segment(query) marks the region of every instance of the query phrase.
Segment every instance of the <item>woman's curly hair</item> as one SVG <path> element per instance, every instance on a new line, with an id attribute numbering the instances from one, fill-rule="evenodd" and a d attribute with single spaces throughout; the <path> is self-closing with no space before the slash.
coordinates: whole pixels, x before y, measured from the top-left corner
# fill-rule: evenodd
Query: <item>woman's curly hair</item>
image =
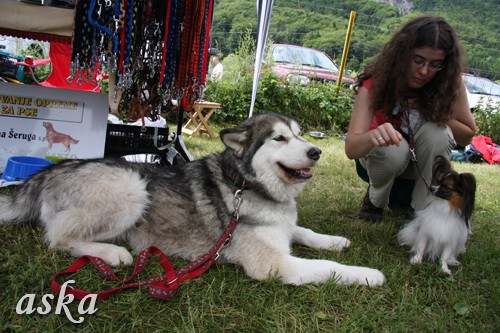
<path id="1" fill-rule="evenodd" d="M 459 44 L 455 29 L 446 22 L 444 18 L 435 16 L 425 15 L 412 19 L 399 30 L 395 34 L 374 59 L 358 76 L 356 89 L 362 85 L 364 80 L 373 77 L 373 82 L 370 92 L 374 98 L 371 107 L 374 110 L 384 109 L 389 115 L 397 104 L 402 104 L 408 91 L 408 70 L 413 57 L 413 50 L 417 48 L 426 47 L 443 50 L 446 55 L 443 63 L 443 67 L 430 82 L 416 92 L 420 107 L 421 114 L 426 121 L 434 122 L 441 125 L 445 124 L 450 119 L 453 112 L 452 105 L 458 93 L 460 86 L 460 79 L 464 61 L 462 49 Z"/>

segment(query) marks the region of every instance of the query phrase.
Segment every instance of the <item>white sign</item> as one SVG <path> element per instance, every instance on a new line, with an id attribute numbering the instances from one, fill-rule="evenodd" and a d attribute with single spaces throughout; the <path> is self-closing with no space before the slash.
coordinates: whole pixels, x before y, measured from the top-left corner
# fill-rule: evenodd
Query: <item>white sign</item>
<path id="1" fill-rule="evenodd" d="M 7 83 L 0 82 L 0 173 L 4 170 L 7 161 L 10 156 L 35 156 L 40 157 L 53 156 L 63 158 L 96 158 L 104 155 L 108 109 L 108 99 L 106 94 L 64 89 Z"/>

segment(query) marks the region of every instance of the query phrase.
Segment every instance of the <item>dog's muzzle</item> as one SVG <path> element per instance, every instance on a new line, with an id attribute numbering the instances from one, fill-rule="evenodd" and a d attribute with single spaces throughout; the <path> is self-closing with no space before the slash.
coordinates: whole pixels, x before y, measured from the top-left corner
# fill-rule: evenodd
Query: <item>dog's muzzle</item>
<path id="1" fill-rule="evenodd" d="M 304 182 L 308 180 L 312 177 L 312 171 L 310 167 L 306 167 L 298 169 L 293 169 L 285 166 L 285 165 L 278 163 L 278 164 L 286 176 L 287 181 L 291 183 L 297 183 Z M 308 158 L 312 161 L 310 162 L 309 166 L 314 166 L 320 157 L 321 151 L 318 147 L 314 146 L 307 150 L 306 154 Z"/>

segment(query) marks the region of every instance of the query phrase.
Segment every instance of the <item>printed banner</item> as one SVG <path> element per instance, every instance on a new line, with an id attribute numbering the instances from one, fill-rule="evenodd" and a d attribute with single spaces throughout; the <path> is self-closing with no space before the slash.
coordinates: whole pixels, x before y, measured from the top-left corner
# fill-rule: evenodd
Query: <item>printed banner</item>
<path id="1" fill-rule="evenodd" d="M 95 158 L 103 156 L 106 136 L 108 101 L 106 94 L 98 93 L 0 82 L 0 173 L 4 170 L 7 161 L 10 156 L 35 156 L 39 157 L 54 156 L 61 158 Z"/>
<path id="2" fill-rule="evenodd" d="M 83 116 L 84 102 L 78 101 L 73 101 L 57 99 L 41 98 L 36 98 L 25 96 L 7 95 L 0 92 L 0 104 L 1 106 L 0 115 L 9 117 L 30 118 L 81 123 L 83 120 Z"/>

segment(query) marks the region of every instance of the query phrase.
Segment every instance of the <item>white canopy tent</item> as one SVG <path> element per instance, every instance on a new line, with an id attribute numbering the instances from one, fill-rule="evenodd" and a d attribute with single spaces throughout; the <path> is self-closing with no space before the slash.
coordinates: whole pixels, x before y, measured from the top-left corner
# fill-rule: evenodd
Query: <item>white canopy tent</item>
<path id="1" fill-rule="evenodd" d="M 70 43 L 73 31 L 74 11 L 67 9 L 31 4 L 14 0 L 0 0 L 0 35 L 5 35 L 23 38 L 45 41 L 52 41 Z"/>
<path id="2" fill-rule="evenodd" d="M 261 65 L 263 60 L 264 52 L 268 34 L 270 21 L 272 13 L 272 9 L 274 0 L 257 0 L 257 10 L 259 26 L 257 44 L 256 51 L 255 68 L 253 80 L 252 98 L 249 112 L 248 117 L 251 117 L 253 114 L 258 86 L 259 78 L 261 70 Z"/>

